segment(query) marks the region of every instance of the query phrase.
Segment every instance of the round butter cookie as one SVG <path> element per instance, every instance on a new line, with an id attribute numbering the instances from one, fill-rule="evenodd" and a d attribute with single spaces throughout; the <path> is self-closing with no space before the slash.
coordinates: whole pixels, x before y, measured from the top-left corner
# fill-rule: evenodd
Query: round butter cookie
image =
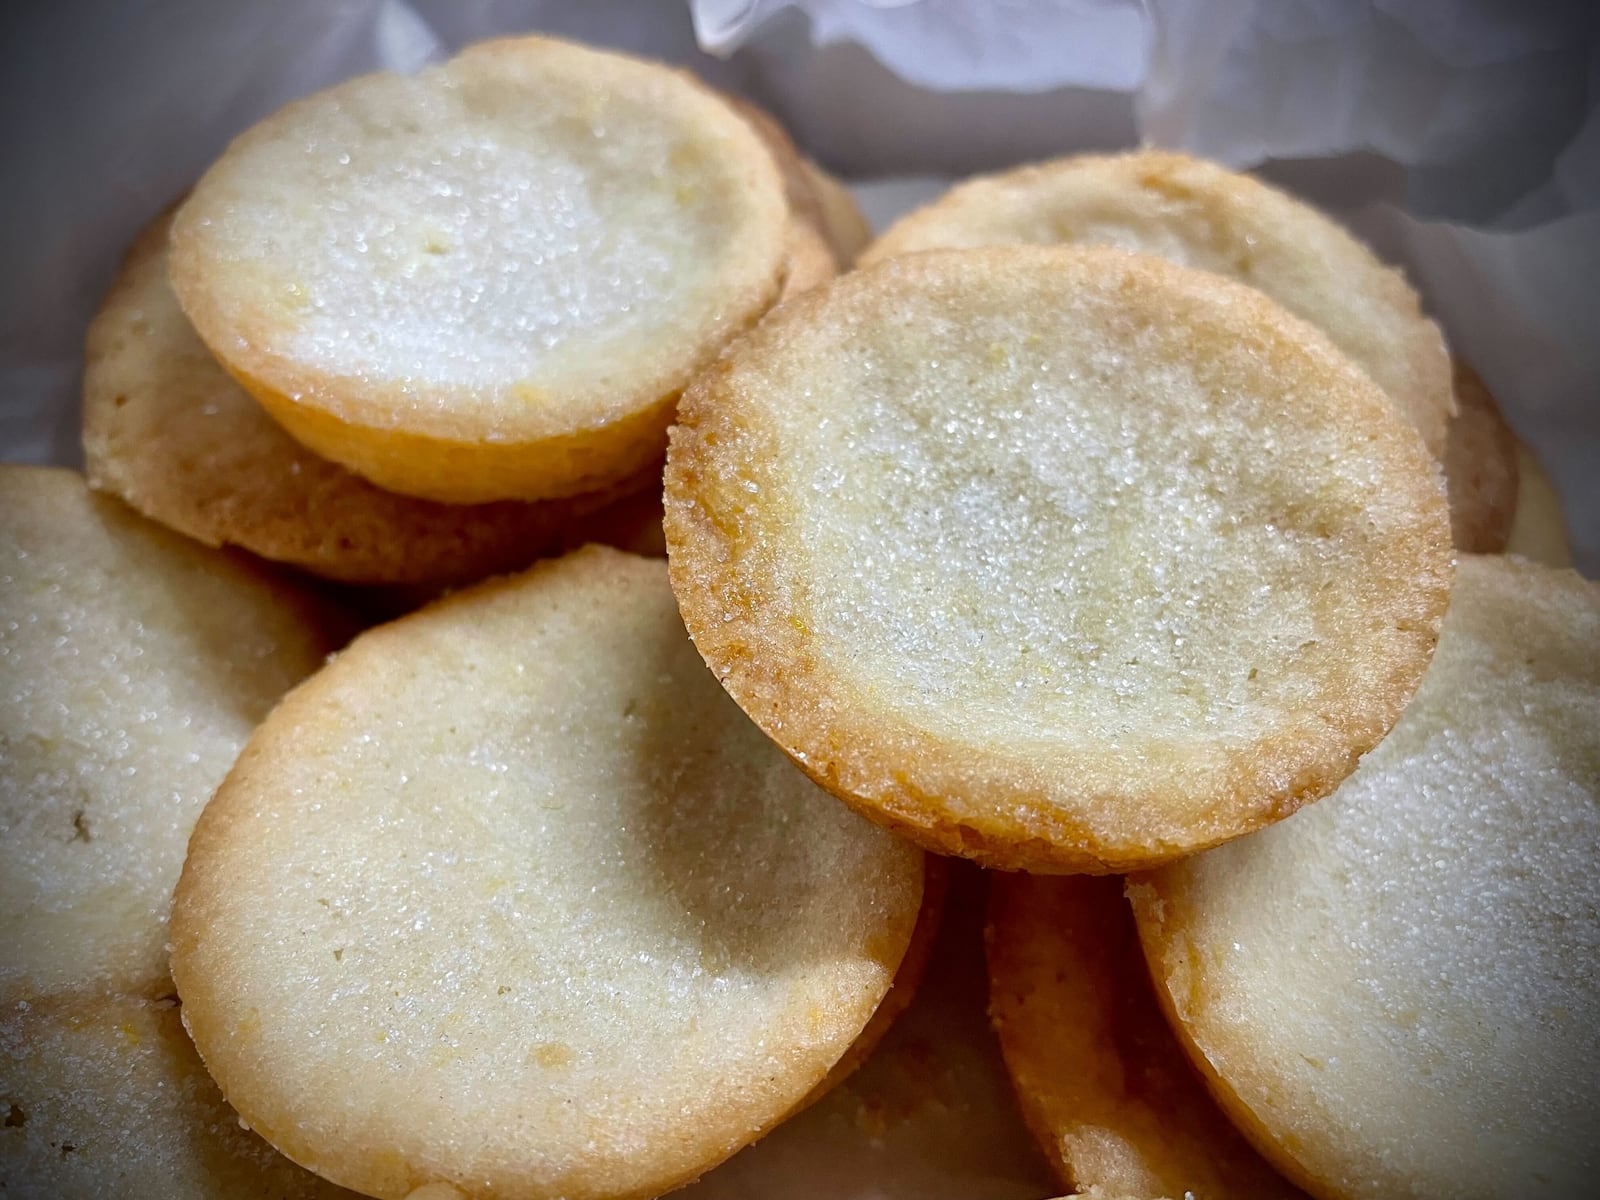
<path id="1" fill-rule="evenodd" d="M 912 943 L 924 891 L 924 855 L 833 802 L 784 759 L 718 688 L 684 635 L 662 563 L 595 547 L 463 593 L 364 636 L 282 703 L 259 730 L 199 823 L 174 901 L 173 969 L 188 1026 L 208 1068 L 249 1124 L 290 1157 L 342 1185 L 386 1198 L 445 1183 L 475 1198 L 653 1196 L 706 1171 L 803 1102 L 868 1025 Z"/>
<path id="2" fill-rule="evenodd" d="M 84 384 L 83 442 L 88 480 L 156 520 L 211 546 L 233 545 L 336 581 L 361 584 L 456 585 L 527 565 L 542 552 L 554 551 L 586 516 L 604 528 L 614 507 L 621 523 L 640 506 L 631 499 L 612 499 L 621 488 L 564 500 L 448 505 L 385 491 L 298 444 L 218 365 L 178 306 L 167 277 L 169 215 L 162 216 L 137 239 L 89 331 Z M 658 462 L 644 477 L 643 490 L 657 490 Z"/>
<path id="3" fill-rule="evenodd" d="M 411 77 L 389 73 L 360 77 L 291 104 L 238 137 L 201 179 L 173 222 L 170 270 L 178 299 L 206 345 L 299 442 L 389 490 L 455 503 L 571 496 L 627 480 L 659 457 L 678 391 L 731 337 L 770 307 L 782 282 L 788 212 L 778 171 L 758 136 L 723 100 L 687 75 L 658 65 L 542 37 L 485 42 Z"/>
<path id="4" fill-rule="evenodd" d="M 1516 558 L 1464 556 L 1438 652 L 1421 688 L 1396 727 L 1333 797 L 1262 834 L 1163 869 L 1130 888 L 1144 949 L 1162 997 L 1219 1100 L 1271 1159 L 1317 1197 L 1577 1197 L 1592 1194 L 1600 1161 L 1600 875 L 1600 584 Z"/>
<path id="5" fill-rule="evenodd" d="M 185 1033 L 175 1003 L 126 997 L 75 997 L 9 1007 L 0 1018 L 0 1192 L 9 1200 L 298 1200 L 356 1200 L 356 1196 L 296 1166 L 243 1127 L 205 1071 Z"/>
<path id="6" fill-rule="evenodd" d="M 1074 1192 L 1109 1196 L 1262 1200 L 1303 1196 L 1273 1171 L 1218 1109 L 1167 1024 L 1152 989 L 1121 879 L 995 874 L 991 887 L 987 936 L 991 1016 L 1025 1116 L 1062 1186 Z"/>
<path id="7" fill-rule="evenodd" d="M 1207 161 L 1155 150 L 1121 155 L 1071 157 L 964 182 L 929 205 L 900 219 L 865 251 L 866 263 L 914 251 L 1014 243 L 1095 243 L 1148 253 L 1237 279 L 1266 293 L 1289 311 L 1315 325 L 1374 378 L 1415 425 L 1436 457 L 1443 457 L 1452 402 L 1450 361 L 1439 328 L 1422 313 L 1417 295 L 1399 271 L 1384 266 L 1373 253 L 1325 215 L 1282 192 Z"/>
<path id="8" fill-rule="evenodd" d="M 257 724 L 286 690 L 316 668 L 333 645 L 334 623 L 306 596 L 237 557 L 206 549 L 89 492 L 80 476 L 64 469 L 0 467 L 0 1000 L 9 1002 L 74 988 L 157 995 L 171 990 L 165 948 L 168 905 L 194 822 Z"/>
<path id="9" fill-rule="evenodd" d="M 828 231 L 828 217 L 817 181 L 784 127 L 774 116 L 763 108 L 737 95 L 722 92 L 723 99 L 747 122 L 766 148 L 779 172 L 789 210 L 796 220 L 825 237 Z"/>
<path id="10" fill-rule="evenodd" d="M 1498 553 L 1506 549 L 1516 509 L 1519 489 L 1518 442 L 1480 378 L 1472 368 L 1458 361 L 1454 368 L 1454 391 L 1458 410 L 1449 422 L 1446 447 L 1442 462 L 1449 499 L 1453 541 L 1458 549 L 1470 553 Z"/>
<path id="11" fill-rule="evenodd" d="M 695 644 L 734 698 L 813 778 L 864 813 L 931 848 L 1011 869 L 1101 872 L 1154 864 L 1248 832 L 1331 790 L 1392 725 L 1426 667 L 1449 593 L 1449 522 L 1435 462 L 1376 386 L 1314 330 L 1246 287 L 1145 256 L 1087 247 L 1003 247 L 908 256 L 859 270 L 781 307 L 686 392 L 667 461 L 665 526 L 674 589 Z"/>

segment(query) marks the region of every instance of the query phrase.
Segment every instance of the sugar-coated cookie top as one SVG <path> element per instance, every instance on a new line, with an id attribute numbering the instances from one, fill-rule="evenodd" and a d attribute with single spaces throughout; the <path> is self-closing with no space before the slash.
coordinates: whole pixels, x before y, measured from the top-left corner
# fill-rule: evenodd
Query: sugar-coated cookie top
<path id="1" fill-rule="evenodd" d="M 0 1010 L 0 1110 L 7 1118 L 0 1132 L 0 1181 L 7 1200 L 354 1200 L 358 1197 L 291 1163 L 242 1126 L 205 1071 L 182 1025 L 179 1010 L 171 1003 L 134 998 L 78 996 Z"/>
<path id="2" fill-rule="evenodd" d="M 283 693 L 317 666 L 332 644 L 308 597 L 240 559 L 198 545 L 138 517 L 119 503 L 93 496 L 74 471 L 13 466 L 0 469 L 0 998 L 15 1000 L 81 986 L 151 995 L 170 991 L 165 951 L 167 910 L 193 823 L 253 729 Z"/>
<path id="3" fill-rule="evenodd" d="M 269 559 L 288 562 L 319 575 L 357 584 L 456 584 L 525 565 L 607 498 L 606 494 L 530 503 L 444 504 L 385 491 L 300 445 L 222 368 L 199 339 L 176 301 L 167 277 L 169 215 L 162 215 L 138 237 L 89 332 L 84 381 L 84 446 L 86 470 L 94 487 L 113 493 L 145 514 L 209 545 L 237 545 Z"/>
<path id="4" fill-rule="evenodd" d="M 781 267 L 786 209 L 776 169 L 754 133 L 718 97 L 671 69 L 547 39 L 520 38 L 482 44 L 414 76 L 382 74 L 357 78 L 293 104 L 241 135 L 197 185 L 174 226 L 174 284 L 203 339 L 235 370 L 282 394 L 370 424 L 391 424 L 443 436 L 511 440 L 600 423 L 679 388 L 695 363 L 772 300 Z"/>
<path id="5" fill-rule="evenodd" d="M 1326 1195 L 1575 1196 L 1588 1192 L 1600 1166 L 1600 1098 L 1600 874 L 1600 585 L 1515 558 L 1464 557 L 1434 664 L 1397 727 L 1332 797 L 1262 834 L 1161 870 L 1134 891 L 1147 952 L 1176 1017 L 1264 1145 Z"/>
<path id="6" fill-rule="evenodd" d="M 1075 156 L 963 182 L 933 203 L 902 218 L 865 252 L 866 262 L 913 251 L 1024 242 L 1102 244 L 1157 255 L 1177 263 L 1234 277 L 1261 290 L 1292 312 L 1315 325 L 1371 375 L 1413 421 L 1436 456 L 1444 452 L 1447 416 L 1453 411 L 1449 361 L 1439 329 L 1421 313 L 1418 298 L 1399 271 L 1385 267 L 1372 252 L 1322 213 L 1278 190 L 1207 161 L 1157 150 L 1112 156 Z"/>
<path id="7" fill-rule="evenodd" d="M 1519 490 L 1518 439 L 1506 424 L 1492 395 L 1472 367 L 1458 361 L 1454 368 L 1454 391 L 1459 409 L 1449 422 L 1446 448 L 1442 463 L 1449 497 L 1453 540 L 1458 549 L 1471 553 L 1498 553 L 1504 551 L 1516 517 Z"/>
<path id="8" fill-rule="evenodd" d="M 174 971 L 194 1039 L 232 1103 L 280 1149 L 347 1185 L 387 1196 L 439 1179 L 491 1196 L 654 1194 L 705 1170 L 788 1112 L 852 1044 L 888 987 L 918 919 L 923 855 L 836 804 L 782 756 L 723 693 L 686 639 L 661 563 L 592 548 L 509 580 L 483 586 L 363 636 L 266 722 L 202 819 L 179 890 L 173 927 Z"/>
<path id="9" fill-rule="evenodd" d="M 1371 383 L 1318 335 L 1249 289 L 1152 259 L 1099 248 L 1012 247 L 906 256 L 854 273 L 773 315 L 686 394 L 667 469 L 668 539 L 676 589 L 699 648 L 754 719 L 835 789 L 908 821 L 934 808 L 982 833 L 1078 841 L 1107 866 L 1234 835 L 1329 789 L 1391 724 L 1427 661 L 1449 584 L 1448 525 L 1436 470 L 1418 438 Z"/>

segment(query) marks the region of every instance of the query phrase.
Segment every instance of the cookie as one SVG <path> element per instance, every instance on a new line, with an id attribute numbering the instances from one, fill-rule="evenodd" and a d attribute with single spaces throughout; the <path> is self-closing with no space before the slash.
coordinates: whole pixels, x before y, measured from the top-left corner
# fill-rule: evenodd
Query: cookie
<path id="1" fill-rule="evenodd" d="M 1093 1195 L 1256 1200 L 1303 1195 L 1274 1172 L 1218 1109 L 1166 1022 L 1152 990 L 1121 879 L 997 874 L 991 884 L 987 938 L 991 1016 L 1026 1118 L 1064 1189 Z"/>
<path id="2" fill-rule="evenodd" d="M 1594 871 L 1600 830 L 1600 584 L 1516 558 L 1465 556 L 1434 664 L 1398 725 L 1334 796 L 1261 835 L 1162 869 L 1131 889 L 1144 948 L 1162 998 L 1219 1099 L 1268 1157 L 1317 1196 L 1575 1197 L 1588 1194 L 1600 1169 L 1600 1097 L 1600 879 Z"/>
<path id="3" fill-rule="evenodd" d="M 686 392 L 668 456 L 665 527 L 674 589 L 697 649 L 752 719 L 833 794 L 926 847 L 1010 869 L 1095 872 L 1152 865 L 1253 830 L 1330 791 L 1393 724 L 1430 658 L 1452 571 L 1448 521 L 1438 470 L 1418 437 L 1373 383 L 1315 331 L 1249 288 L 1155 259 L 1102 248 L 1017 246 L 912 255 L 856 271 L 782 306 Z"/>
<path id="4" fill-rule="evenodd" d="M 782 280 L 788 212 L 777 170 L 758 136 L 719 97 L 680 71 L 551 39 L 524 37 L 482 43 L 412 77 L 388 73 L 357 78 L 289 105 L 238 137 L 201 179 L 173 222 L 170 273 L 179 301 L 204 343 L 298 442 L 389 490 L 455 503 L 544 499 L 594 491 L 632 478 L 660 455 L 678 391 L 732 336 L 771 306 Z"/>
<path id="5" fill-rule="evenodd" d="M 206 1073 L 184 1031 L 174 1002 L 131 998 L 74 997 L 8 1008 L 0 1017 L 0 1110 L 6 1114 L 0 1133 L 0 1192 L 10 1200 L 233 1200 L 356 1200 L 355 1196 L 290 1163 L 242 1126 Z"/>
<path id="6" fill-rule="evenodd" d="M 839 254 L 832 240 L 833 229 L 829 221 L 844 222 L 837 197 L 831 196 L 825 206 L 822 187 L 780 123 L 770 113 L 739 96 L 724 93 L 724 98 L 747 122 L 766 147 L 783 180 L 785 198 L 791 214 L 784 279 L 779 298 L 784 301 L 831 278 L 849 261 Z"/>
<path id="7" fill-rule="evenodd" d="M 864 1031 L 907 953 L 925 889 L 923 855 L 834 803 L 787 762 L 720 691 L 685 637 L 661 563 L 595 547 L 476 588 L 365 635 L 280 705 L 259 730 L 198 824 L 173 906 L 172 966 L 190 1032 L 227 1098 L 279 1150 L 340 1184 L 383 1198 L 440 1182 L 478 1198 L 654 1195 L 707 1170 L 800 1104 Z"/>
<path id="8" fill-rule="evenodd" d="M 1454 368 L 1454 391 L 1458 409 L 1448 426 L 1446 447 L 1442 462 L 1449 497 L 1453 540 L 1458 549 L 1472 553 L 1499 553 L 1506 548 L 1516 508 L 1519 489 L 1517 439 L 1503 419 L 1494 400 L 1472 367 L 1458 361 Z"/>
<path id="9" fill-rule="evenodd" d="M 866 1025 L 842 1057 L 837 1060 L 823 1079 L 785 1116 L 786 1120 L 816 1103 L 850 1077 L 866 1063 L 919 992 L 943 919 L 948 881 L 947 860 L 926 855 L 921 904 L 911 936 L 887 992 L 874 1010 Z"/>
<path id="10" fill-rule="evenodd" d="M 783 126 L 771 113 L 742 97 L 729 93 L 722 93 L 723 98 L 747 123 L 769 153 L 783 183 L 785 199 L 792 215 L 797 221 L 825 238 L 828 232 L 828 215 L 815 177 Z"/>
<path id="11" fill-rule="evenodd" d="M 77 987 L 153 995 L 170 991 L 165 948 L 167 911 L 194 821 L 255 727 L 287 689 L 316 668 L 337 642 L 333 620 L 312 599 L 240 558 L 201 547 L 89 492 L 76 472 L 10 465 L 0 469 L 0 955 L 0 1001 L 14 1002 Z"/>
<path id="12" fill-rule="evenodd" d="M 1548 474 L 1530 449 L 1519 442 L 1516 448 L 1518 489 L 1513 518 L 1505 548 L 1506 553 L 1519 555 L 1550 566 L 1569 568 L 1572 564 L 1570 541 L 1561 500 Z"/>
<path id="13" fill-rule="evenodd" d="M 1284 193 L 1209 162 L 1158 150 L 1111 156 L 1075 156 L 968 181 L 894 224 L 864 255 L 865 262 L 921 250 L 1013 243 L 1098 243 L 1149 253 L 1247 282 L 1321 330 L 1375 379 L 1416 426 L 1436 457 L 1443 457 L 1452 405 L 1450 361 L 1439 328 L 1422 313 L 1417 296 L 1399 271 L 1389 268 L 1327 216 Z"/>
<path id="14" fill-rule="evenodd" d="M 385 491 L 296 443 L 216 362 L 180 310 L 167 278 L 168 215 L 161 216 L 136 240 L 89 331 L 84 386 L 84 454 L 90 484 L 127 502 L 145 515 L 211 546 L 233 545 L 332 580 L 357 584 L 458 585 L 527 565 L 541 553 L 556 549 L 583 520 L 627 522 L 641 502 L 603 492 L 554 501 L 448 505 Z M 642 490 L 656 492 L 659 465 L 651 465 Z"/>

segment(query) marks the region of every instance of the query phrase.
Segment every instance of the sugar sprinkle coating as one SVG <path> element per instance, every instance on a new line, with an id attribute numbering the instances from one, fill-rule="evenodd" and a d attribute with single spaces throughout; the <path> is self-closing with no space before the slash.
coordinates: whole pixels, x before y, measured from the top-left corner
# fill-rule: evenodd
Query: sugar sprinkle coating
<path id="1" fill-rule="evenodd" d="M 0 1016 L 0 1110 L 6 1117 L 0 1132 L 0 1191 L 10 1200 L 242 1200 L 360 1200 L 357 1196 L 295 1166 L 242 1126 L 205 1071 L 182 1026 L 179 1012 L 173 1001 L 79 995 L 9 1009 Z"/>
<path id="2" fill-rule="evenodd" d="M 171 275 L 179 300 L 203 341 L 299 442 L 390 490 L 456 503 L 576 495 L 629 478 L 660 455 L 678 390 L 727 340 L 769 308 L 781 283 L 788 212 L 776 166 L 757 135 L 723 100 L 681 71 L 542 37 L 484 42 L 416 75 L 363 76 L 293 103 L 239 136 L 199 182 L 173 222 Z"/>
<path id="3" fill-rule="evenodd" d="M 1314 330 L 1247 287 L 1148 257 L 1089 247 L 1000 247 L 909 256 L 857 271 L 783 306 L 696 382 L 682 403 L 666 474 L 666 531 L 674 590 L 698 649 L 750 716 L 828 790 L 927 846 L 1011 869 L 1101 871 L 1147 866 L 1249 832 L 1330 791 L 1393 723 L 1427 665 L 1448 594 L 1452 554 L 1438 467 L 1380 390 Z"/>
<path id="4" fill-rule="evenodd" d="M 0 467 L 0 999 L 9 1004 L 76 988 L 152 996 L 171 993 L 165 948 L 167 912 L 193 824 L 247 739 L 282 694 L 317 667 L 341 634 L 335 613 L 241 557 L 204 548 L 89 492 L 79 474 L 58 468 Z"/>

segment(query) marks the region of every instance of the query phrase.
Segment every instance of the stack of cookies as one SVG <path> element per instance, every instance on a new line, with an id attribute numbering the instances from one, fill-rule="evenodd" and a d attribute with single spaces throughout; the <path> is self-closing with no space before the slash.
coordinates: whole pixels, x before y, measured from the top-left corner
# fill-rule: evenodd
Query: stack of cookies
<path id="1" fill-rule="evenodd" d="M 1600 589 L 1557 565 L 1566 552 L 1554 493 L 1402 278 L 1323 215 L 1242 175 L 1173 154 L 1070 158 L 964 184 L 870 243 L 858 211 L 765 114 L 665 67 L 544 38 L 485 43 L 417 76 L 366 76 L 299 101 L 246 132 L 133 247 L 89 335 L 83 435 L 89 476 L 17 467 L 0 476 L 2 913 L 0 1189 L 10 1196 L 366 1196 L 436 1200 L 652 1197 L 693 1180 L 817 1098 L 866 1058 L 917 989 L 945 903 L 946 855 L 976 861 L 987 876 L 990 1011 L 1024 1118 L 1064 1190 L 1106 1198 L 1581 1195 L 1594 1175 L 1600 1112 Z M 349 640 L 349 624 L 310 577 L 445 596 Z"/>

